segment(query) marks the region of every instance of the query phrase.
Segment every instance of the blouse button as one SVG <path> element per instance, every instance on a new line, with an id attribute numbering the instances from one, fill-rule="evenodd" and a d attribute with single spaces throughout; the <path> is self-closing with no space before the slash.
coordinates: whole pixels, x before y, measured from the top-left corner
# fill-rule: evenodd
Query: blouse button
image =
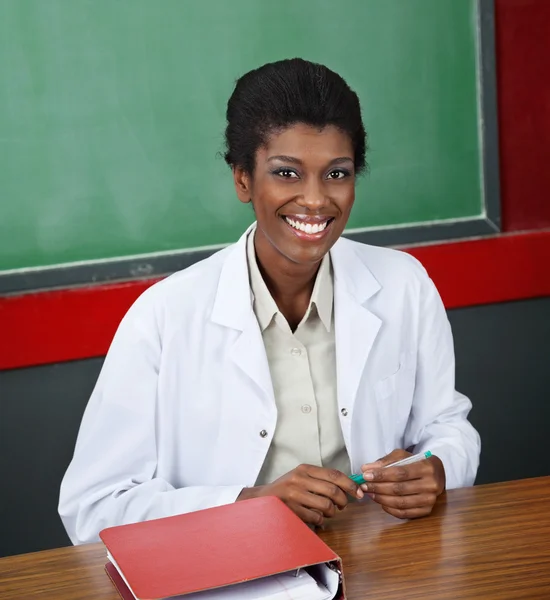
<path id="1" fill-rule="evenodd" d="M 346 408 L 342 408 L 341 411 L 341 413 L 344 417 L 348 415 L 348 412 Z"/>
<path id="2" fill-rule="evenodd" d="M 260 437 L 265 438 L 266 438 L 268 434 L 266 430 L 262 430 L 260 433 Z"/>

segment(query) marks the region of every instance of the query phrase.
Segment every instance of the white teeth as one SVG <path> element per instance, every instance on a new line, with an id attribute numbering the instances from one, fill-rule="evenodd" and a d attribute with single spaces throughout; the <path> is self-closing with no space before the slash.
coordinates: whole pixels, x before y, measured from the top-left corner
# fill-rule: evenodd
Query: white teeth
<path id="1" fill-rule="evenodd" d="M 306 224 L 300 221 L 296 221 L 287 217 L 284 217 L 285 221 L 294 228 L 303 232 L 310 234 L 314 234 L 322 232 L 327 226 L 328 221 L 318 224 L 311 225 L 310 222 Z"/>

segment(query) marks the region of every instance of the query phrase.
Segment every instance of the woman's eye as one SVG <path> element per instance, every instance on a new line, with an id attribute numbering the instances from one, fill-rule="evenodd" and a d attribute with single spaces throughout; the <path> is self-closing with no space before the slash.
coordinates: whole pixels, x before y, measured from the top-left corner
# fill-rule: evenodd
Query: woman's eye
<path id="1" fill-rule="evenodd" d="M 327 175 L 328 179 L 332 179 L 334 180 L 338 179 L 342 179 L 348 175 L 349 174 L 345 171 L 341 170 L 333 170 Z"/>
<path id="2" fill-rule="evenodd" d="M 283 178 L 287 178 L 288 179 L 293 178 L 297 178 L 298 177 L 295 171 L 288 169 L 280 169 L 276 171 L 277 175 Z"/>

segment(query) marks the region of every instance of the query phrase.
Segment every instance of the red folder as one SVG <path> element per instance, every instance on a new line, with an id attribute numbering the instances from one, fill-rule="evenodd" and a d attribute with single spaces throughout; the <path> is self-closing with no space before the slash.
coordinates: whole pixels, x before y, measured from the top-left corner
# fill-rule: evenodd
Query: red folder
<path id="1" fill-rule="evenodd" d="M 341 559 L 277 497 L 263 497 L 176 516 L 109 528 L 102 531 L 100 537 L 122 573 L 123 578 L 110 561 L 105 568 L 123 600 L 134 600 L 134 596 L 141 600 L 158 600 L 218 588 L 323 564 L 339 574 L 339 585 L 336 600 L 345 600 L 345 596 Z"/>

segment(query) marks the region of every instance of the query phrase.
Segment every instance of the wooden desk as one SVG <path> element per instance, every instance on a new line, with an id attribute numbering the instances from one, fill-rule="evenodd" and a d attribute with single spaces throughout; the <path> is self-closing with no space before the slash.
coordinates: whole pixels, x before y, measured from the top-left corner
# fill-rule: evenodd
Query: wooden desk
<path id="1" fill-rule="evenodd" d="M 442 496 L 432 516 L 417 521 L 401 522 L 386 514 L 374 503 L 352 505 L 327 526 L 320 536 L 343 558 L 349 600 L 381 599 L 392 600 L 496 599 L 500 600 L 524 598 L 550 599 L 550 477 L 546 477 L 451 491 Z M 103 570 L 105 551 L 101 543 L 4 558 L 0 560 L 0 599 L 120 600 Z"/>

